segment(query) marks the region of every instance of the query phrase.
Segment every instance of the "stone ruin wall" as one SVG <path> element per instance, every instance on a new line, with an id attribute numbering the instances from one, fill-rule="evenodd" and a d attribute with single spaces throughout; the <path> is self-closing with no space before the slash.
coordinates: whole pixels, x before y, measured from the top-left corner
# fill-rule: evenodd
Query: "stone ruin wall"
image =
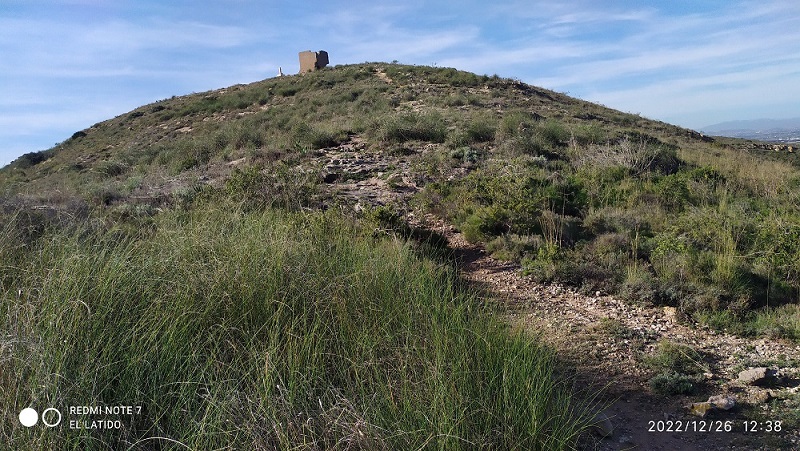
<path id="1" fill-rule="evenodd" d="M 323 50 L 317 51 L 319 52 L 307 51 L 299 52 L 300 71 L 298 72 L 301 74 L 314 71 L 323 68 L 329 64 L 328 53 Z"/>

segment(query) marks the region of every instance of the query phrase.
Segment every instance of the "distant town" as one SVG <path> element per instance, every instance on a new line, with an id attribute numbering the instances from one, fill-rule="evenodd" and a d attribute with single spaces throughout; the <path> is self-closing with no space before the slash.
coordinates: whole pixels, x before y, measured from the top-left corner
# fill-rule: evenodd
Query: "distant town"
<path id="1" fill-rule="evenodd" d="M 793 129 L 756 130 L 727 130 L 713 134 L 731 137 L 756 140 L 775 143 L 792 144 L 796 144 L 800 143 L 800 128 Z"/>
<path id="2" fill-rule="evenodd" d="M 734 121 L 726 122 L 708 126 L 703 128 L 702 132 L 708 135 L 717 136 L 723 136 L 756 140 L 775 143 L 790 144 L 800 143 L 800 118 L 793 118 L 791 119 L 765 119 Z"/>

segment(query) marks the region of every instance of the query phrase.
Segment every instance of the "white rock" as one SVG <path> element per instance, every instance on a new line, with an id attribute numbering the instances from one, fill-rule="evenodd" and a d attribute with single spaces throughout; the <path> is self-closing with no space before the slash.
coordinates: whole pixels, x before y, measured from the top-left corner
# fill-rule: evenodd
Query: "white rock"
<path id="1" fill-rule="evenodd" d="M 731 396 L 721 395 L 717 395 L 709 397 L 707 402 L 713 405 L 717 409 L 725 410 L 729 410 L 735 407 L 736 403 L 735 398 Z"/>

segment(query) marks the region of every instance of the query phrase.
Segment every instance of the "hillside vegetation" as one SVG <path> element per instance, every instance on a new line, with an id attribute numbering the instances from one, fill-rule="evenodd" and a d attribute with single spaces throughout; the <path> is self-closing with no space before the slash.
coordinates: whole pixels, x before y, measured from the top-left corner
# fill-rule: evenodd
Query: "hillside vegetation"
<path id="1" fill-rule="evenodd" d="M 440 236 L 419 228 L 422 217 L 443 218 L 497 258 L 517 262 L 536 280 L 565 282 L 584 291 L 616 294 L 630 302 L 677 307 L 683 321 L 700 321 L 743 334 L 800 339 L 800 175 L 795 154 L 767 153 L 751 142 L 708 138 L 687 130 L 495 76 L 480 76 L 451 69 L 373 63 L 338 67 L 159 101 L 83 130 L 49 150 L 24 155 L 0 171 L 0 361 L 0 398 L 10 406 L 143 404 L 146 412 L 127 419 L 121 431 L 4 429 L 0 435 L 15 448 L 104 449 L 116 443 L 152 450 L 180 443 L 192 448 L 411 449 L 569 449 L 577 444 L 593 412 L 561 374 L 554 354 L 533 337 L 513 334 L 493 315 L 495 307 L 461 282 Z"/>
<path id="2" fill-rule="evenodd" d="M 480 76 L 452 69 L 384 64 L 338 66 L 303 76 L 286 77 L 160 101 L 79 132 L 51 150 L 24 156 L 2 171 L 1 185 L 8 204 L 42 203 L 102 208 L 113 217 L 147 218 L 161 205 L 191 200 L 197 193 L 213 189 L 248 198 L 248 202 L 327 208 L 343 202 L 326 176 L 325 157 L 333 150 L 358 141 L 358 149 L 388 162 L 378 174 L 392 189 L 417 191 L 410 208 L 406 202 L 389 206 L 403 212 L 412 208 L 444 217 L 500 258 L 522 261 L 528 272 L 541 280 L 561 280 L 590 291 L 617 293 L 632 301 L 670 305 L 720 327 L 798 338 L 796 304 L 800 287 L 800 180 L 796 155 L 770 153 L 746 141 L 711 139 L 683 129 L 495 76 Z M 377 174 L 336 173 L 339 182 L 356 181 Z"/>
<path id="3" fill-rule="evenodd" d="M 489 316 L 470 292 L 462 289 L 452 270 L 418 254 L 407 243 L 378 235 L 336 213 L 242 212 L 236 206 L 220 204 L 159 215 L 148 230 L 133 238 L 113 230 L 91 230 L 86 224 L 45 232 L 34 241 L 23 242 L 10 256 L 7 243 L 20 243 L 11 221 L 0 234 L 6 253 L 0 273 L 3 291 L 1 327 L 4 332 L 0 401 L 6 407 L 7 424 L 16 424 L 15 413 L 29 405 L 59 407 L 67 417 L 66 406 L 140 405 L 142 413 L 108 419 L 123 421 L 121 429 L 3 428 L 0 436 L 9 449 L 168 449 L 178 442 L 188 449 L 448 449 L 477 448 L 571 449 L 589 414 L 574 399 L 569 381 L 556 378 L 553 353 L 530 338 L 511 335 L 500 321 Z M 104 419 L 87 415 L 77 421 Z"/>

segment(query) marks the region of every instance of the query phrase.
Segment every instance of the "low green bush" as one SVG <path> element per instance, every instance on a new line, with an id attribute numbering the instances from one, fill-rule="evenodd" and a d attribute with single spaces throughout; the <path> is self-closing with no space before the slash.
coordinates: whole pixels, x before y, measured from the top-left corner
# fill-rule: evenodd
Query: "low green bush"
<path id="1" fill-rule="evenodd" d="M 697 385 L 699 381 L 697 377 L 669 371 L 665 371 L 653 376 L 649 381 L 651 389 L 656 393 L 663 396 L 688 395 L 694 393 L 697 389 Z"/>
<path id="2" fill-rule="evenodd" d="M 434 113 L 403 113 L 389 115 L 378 119 L 372 128 L 375 138 L 383 142 L 394 143 L 400 143 L 413 140 L 427 141 L 441 143 L 445 141 L 447 134 L 446 126 L 441 115 Z"/>
<path id="3" fill-rule="evenodd" d="M 461 230 L 467 240 L 474 243 L 486 241 L 490 237 L 494 237 L 508 231 L 507 220 L 507 213 L 501 209 L 494 207 L 482 207 L 467 217 L 461 225 Z"/>
<path id="4" fill-rule="evenodd" d="M 753 311 L 738 315 L 728 310 L 707 310 L 694 313 L 694 318 L 699 321 L 717 329 L 749 337 L 764 336 L 780 339 L 800 340 L 800 307 L 796 304 L 788 304 L 779 307 Z"/>
<path id="5" fill-rule="evenodd" d="M 688 346 L 662 340 L 653 354 L 644 358 L 644 363 L 656 373 L 650 380 L 651 388 L 657 393 L 665 396 L 670 395 L 689 394 L 695 391 L 703 379 L 703 373 L 708 371 L 707 367 L 703 362 L 702 356 L 694 349 Z"/>
<path id="6" fill-rule="evenodd" d="M 511 261 L 519 261 L 525 256 L 537 253 L 539 248 L 544 245 L 543 239 L 539 235 L 527 236 L 522 236 L 515 234 L 504 233 L 486 244 L 486 251 L 490 253 L 492 257 L 500 260 Z"/>
<path id="7" fill-rule="evenodd" d="M 127 165 L 118 161 L 105 161 L 97 165 L 94 170 L 96 172 L 104 177 L 115 177 L 123 174 L 130 169 Z"/>
<path id="8" fill-rule="evenodd" d="M 22 155 L 13 161 L 13 166 L 19 169 L 27 169 L 40 163 L 47 160 L 49 158 L 54 154 L 54 150 L 49 150 L 34 152 L 30 152 Z"/>
<path id="9" fill-rule="evenodd" d="M 704 365 L 702 355 L 693 348 L 687 345 L 680 344 L 666 340 L 663 340 L 659 342 L 654 354 L 645 358 L 644 363 L 650 367 L 657 370 L 665 370 L 687 374 L 699 374 L 707 370 L 706 365 Z"/>

